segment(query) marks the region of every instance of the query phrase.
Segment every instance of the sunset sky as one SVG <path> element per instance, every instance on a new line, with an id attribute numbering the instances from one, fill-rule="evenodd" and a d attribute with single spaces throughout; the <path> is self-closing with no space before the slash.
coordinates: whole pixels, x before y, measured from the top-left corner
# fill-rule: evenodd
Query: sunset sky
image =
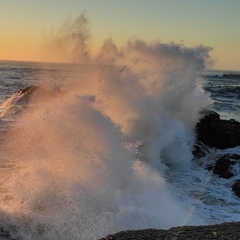
<path id="1" fill-rule="evenodd" d="M 58 29 L 69 16 L 73 19 L 77 17 L 85 10 L 90 23 L 91 33 L 91 40 L 93 49 L 97 49 L 105 39 L 110 37 L 120 46 L 130 38 L 139 38 L 149 42 L 153 41 L 157 39 L 162 42 L 172 42 L 181 43 L 189 48 L 200 44 L 213 47 L 211 55 L 215 62 L 213 69 L 240 70 L 240 0 L 126 0 L 0 0 L 1 4 L 0 11 L 0 27 L 1 31 L 0 46 L 0 59 L 13 60 L 27 60 L 40 61 L 51 60 L 47 55 L 48 53 L 43 51 L 42 47 L 45 37 L 53 30 Z"/>

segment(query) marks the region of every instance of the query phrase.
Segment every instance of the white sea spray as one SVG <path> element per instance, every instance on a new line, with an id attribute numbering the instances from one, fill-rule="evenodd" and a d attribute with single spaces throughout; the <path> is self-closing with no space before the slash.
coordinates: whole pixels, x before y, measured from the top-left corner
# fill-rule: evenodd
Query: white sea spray
<path id="1" fill-rule="evenodd" d="M 12 235 L 21 236 L 25 239 L 94 239 L 115 231 L 130 229 L 151 228 L 164 228 L 187 224 L 201 224 L 205 221 L 194 215 L 189 222 L 189 209 L 177 199 L 166 179 L 167 170 L 180 171 L 188 167 L 192 159 L 192 148 L 194 141 L 194 127 L 199 117 L 199 111 L 209 105 L 209 98 L 198 87 L 196 83 L 198 73 L 204 69 L 208 54 L 209 48 L 205 47 L 188 48 L 178 44 L 157 42 L 147 43 L 142 40 L 130 40 L 119 49 L 112 39 L 108 39 L 95 57 L 91 56 L 83 48 L 81 52 L 87 54 L 87 64 L 78 66 L 84 68 L 83 75 L 75 75 L 61 84 L 65 89 L 52 97 L 45 94 L 30 99 L 29 106 L 17 118 L 15 124 L 4 138 L 4 147 L 5 157 L 14 161 L 16 165 L 9 173 L 1 185 L 7 192 L 1 195 L 1 208 L 2 216 L 0 220 Z M 83 38 L 82 47 L 88 46 Z M 80 42 L 75 39 L 74 44 Z"/>

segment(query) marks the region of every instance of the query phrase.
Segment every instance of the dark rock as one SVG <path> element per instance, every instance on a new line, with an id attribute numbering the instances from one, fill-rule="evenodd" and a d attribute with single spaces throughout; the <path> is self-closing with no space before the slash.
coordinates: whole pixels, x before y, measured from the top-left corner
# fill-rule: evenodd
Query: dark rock
<path id="1" fill-rule="evenodd" d="M 198 158 L 200 158 L 204 157 L 209 153 L 209 149 L 201 142 L 198 142 L 194 144 L 193 149 L 193 155 Z"/>
<path id="2" fill-rule="evenodd" d="M 227 155 L 223 155 L 221 158 L 217 160 L 213 169 L 213 173 L 217 174 L 221 177 L 223 178 L 227 178 L 227 179 L 232 177 L 235 175 L 230 171 L 232 170 L 232 166 L 236 164 L 236 159 L 237 161 L 240 157 L 239 155 L 235 154 L 225 154 Z"/>
<path id="3" fill-rule="evenodd" d="M 32 85 L 34 86 L 29 86 L 23 89 L 21 89 L 17 92 L 22 94 L 25 93 L 29 92 L 27 93 L 34 92 L 38 89 L 39 89 L 39 87 Z"/>
<path id="4" fill-rule="evenodd" d="M 225 154 L 229 157 L 228 158 L 235 160 L 240 160 L 240 155 L 238 154 Z"/>
<path id="5" fill-rule="evenodd" d="M 203 117 L 196 126 L 197 143 L 198 141 L 202 142 L 207 145 L 214 148 L 223 149 L 235 147 L 239 145 L 240 145 L 240 124 L 239 122 L 232 119 L 230 120 L 221 120 L 219 116 L 216 112 L 208 110 L 204 110 L 202 113 Z"/>
<path id="6" fill-rule="evenodd" d="M 212 171 L 214 168 L 214 164 L 208 164 L 206 168 L 208 171 Z"/>
<path id="7" fill-rule="evenodd" d="M 164 240 L 204 240 L 208 240 L 212 239 L 217 240 L 240 240 L 240 222 L 230 222 L 215 225 L 199 226 L 186 226 L 174 227 L 167 230 L 159 229 L 154 229 L 132 230 L 124 231 L 109 235 L 104 238 L 98 240 Z"/>
<path id="8" fill-rule="evenodd" d="M 30 86 L 23 89 L 20 89 L 18 92 L 18 96 L 20 97 L 16 98 L 15 99 L 15 103 L 13 104 L 18 105 L 27 105 L 30 101 L 33 96 L 39 88 L 39 87 L 34 86 Z"/>
<path id="9" fill-rule="evenodd" d="M 218 113 L 214 111 L 206 109 L 202 110 L 200 114 L 202 115 L 202 117 L 200 121 L 205 124 L 209 124 L 215 120 L 220 120 L 220 117 Z"/>
<path id="10" fill-rule="evenodd" d="M 240 196 L 240 180 L 238 180 L 233 184 L 232 189 L 232 190 L 239 198 Z"/>

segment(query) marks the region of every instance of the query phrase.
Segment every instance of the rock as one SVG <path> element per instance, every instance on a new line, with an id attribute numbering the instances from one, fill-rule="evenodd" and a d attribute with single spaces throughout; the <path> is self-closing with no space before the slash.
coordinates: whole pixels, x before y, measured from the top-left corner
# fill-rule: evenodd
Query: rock
<path id="1" fill-rule="evenodd" d="M 104 238 L 98 240 L 164 240 L 174 240 L 172 239 L 179 240 L 204 240 L 208 239 L 219 240 L 230 240 L 228 239 L 235 240 L 240 239 L 240 222 L 223 223 L 215 225 L 199 226 L 186 226 L 174 227 L 167 230 L 159 229 L 152 229 L 134 230 L 130 230 L 124 231 L 109 235 Z"/>
<path id="2" fill-rule="evenodd" d="M 40 89 L 39 87 L 35 86 L 30 86 L 23 89 L 20 89 L 18 92 L 18 96 L 20 97 L 16 98 L 14 99 L 16 99 L 14 103 L 16 105 L 27 105 L 33 96 L 36 92 L 36 91 Z"/>
<path id="3" fill-rule="evenodd" d="M 32 85 L 34 86 L 29 86 L 23 89 L 20 89 L 18 92 L 18 93 L 23 94 L 29 92 L 30 93 L 31 92 L 35 92 L 39 87 Z"/>
<path id="4" fill-rule="evenodd" d="M 209 150 L 202 142 L 198 142 L 194 144 L 193 149 L 193 154 L 196 158 L 200 158 L 205 157 L 208 153 L 209 155 Z"/>
<path id="5" fill-rule="evenodd" d="M 41 87 L 35 86 L 29 86 L 27 87 L 19 90 L 18 93 L 15 94 L 4 104 L 5 106 L 6 107 L 10 105 L 26 106 L 27 105 L 30 103 L 34 103 L 46 101 L 51 100 L 51 99 L 59 96 L 62 92 L 60 88 L 56 87 L 52 88 L 50 87 L 46 89 Z"/>
<path id="6" fill-rule="evenodd" d="M 240 145 L 240 123 L 233 119 L 227 120 L 221 120 L 219 114 L 213 111 L 207 110 L 200 112 L 203 116 L 195 128 L 196 132 L 196 142 L 194 146 L 193 153 L 197 160 L 206 156 L 209 152 L 209 148 L 213 148 L 224 149 L 235 147 Z M 240 155 L 236 154 L 226 154 L 222 156 L 214 163 L 207 164 L 207 170 L 211 171 L 215 174 L 219 175 L 219 177 L 228 179 L 234 177 L 233 167 L 238 161 L 240 165 Z M 232 186 L 232 191 L 238 196 L 240 197 L 240 179 Z"/>
<path id="7" fill-rule="evenodd" d="M 221 157 L 221 158 L 217 160 L 213 169 L 213 173 L 217 174 L 222 178 L 227 178 L 227 179 L 232 177 L 235 175 L 230 171 L 232 170 L 232 166 L 236 164 L 236 160 L 239 160 L 240 158 L 240 156 L 236 154 L 226 154 Z"/>
<path id="8" fill-rule="evenodd" d="M 232 119 L 230 120 L 221 120 L 219 116 L 216 112 L 208 110 L 204 110 L 202 113 L 203 117 L 196 126 L 197 143 L 198 142 L 202 142 L 206 145 L 214 148 L 223 149 L 231 148 L 240 145 L 240 124 L 239 122 Z"/>
<path id="9" fill-rule="evenodd" d="M 232 191 L 239 197 L 240 197 L 240 179 L 238 180 L 234 183 L 232 187 Z"/>
<path id="10" fill-rule="evenodd" d="M 23 89 L 21 89 L 15 94 L 10 97 L 1 107 L 5 109 L 6 109 L 12 106 L 19 106 L 23 107 L 27 105 L 34 96 L 36 93 L 40 88 L 35 86 L 31 86 Z"/>

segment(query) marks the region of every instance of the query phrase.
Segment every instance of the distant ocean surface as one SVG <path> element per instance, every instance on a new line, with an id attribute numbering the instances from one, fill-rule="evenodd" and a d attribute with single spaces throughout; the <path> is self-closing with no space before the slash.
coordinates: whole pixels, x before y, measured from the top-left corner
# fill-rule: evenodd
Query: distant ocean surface
<path id="1" fill-rule="evenodd" d="M 224 150 L 212 150 L 200 163 L 195 162 L 191 153 L 194 140 L 194 127 L 198 120 L 201 109 L 208 108 L 219 113 L 221 118 L 240 120 L 240 72 L 224 71 L 205 71 L 199 67 L 197 56 L 192 59 L 193 67 L 189 67 L 189 52 L 163 53 L 168 56 L 169 66 L 162 65 L 162 55 L 156 57 L 153 53 L 156 49 L 145 56 L 147 60 L 141 61 L 140 52 L 134 60 L 107 63 L 76 64 L 0 61 L 0 155 L 0 233 L 15 239 L 95 239 L 120 230 L 150 228 L 168 228 L 173 226 L 209 224 L 233 221 L 240 221 L 240 201 L 231 190 L 230 186 L 238 176 L 233 179 L 222 179 L 203 168 L 207 161 L 213 161 L 220 153 L 240 153 L 240 147 Z M 27 91 L 29 86 L 36 86 Z M 182 58 L 182 65 L 178 64 Z"/>
<path id="2" fill-rule="evenodd" d="M 240 97 L 240 71 L 212 71 L 210 72 L 206 72 L 203 76 L 204 81 L 203 86 L 204 90 L 210 93 L 211 97 L 213 101 L 213 105 L 209 108 L 219 113 L 222 119 L 226 119 L 228 120 L 232 118 L 240 122 L 240 118 L 239 114 L 240 110 L 240 105 L 239 101 Z"/>

